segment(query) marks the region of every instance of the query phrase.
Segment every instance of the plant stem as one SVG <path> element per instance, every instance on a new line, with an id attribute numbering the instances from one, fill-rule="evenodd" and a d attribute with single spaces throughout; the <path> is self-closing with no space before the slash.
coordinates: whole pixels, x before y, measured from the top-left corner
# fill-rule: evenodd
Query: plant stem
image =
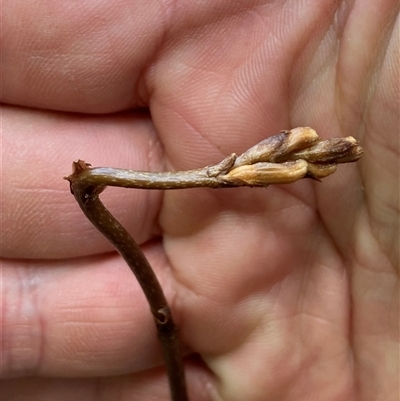
<path id="1" fill-rule="evenodd" d="M 88 184 L 83 180 L 71 180 L 71 190 L 83 212 L 91 222 L 114 246 L 124 259 L 136 277 L 148 301 L 157 329 L 158 334 L 162 347 L 170 385 L 172 401 L 188 401 L 182 358 L 179 347 L 178 330 L 173 320 L 170 308 L 157 278 L 143 252 L 127 231 L 107 209 L 99 199 L 99 195 L 105 187 Z M 75 172 L 79 172 L 79 166 Z M 81 171 L 84 172 L 87 166 Z"/>
<path id="2" fill-rule="evenodd" d="M 85 215 L 91 222 L 114 246 L 122 256 L 136 277 L 149 303 L 162 347 L 170 385 L 172 401 L 188 401 L 183 364 L 178 336 L 178 329 L 173 320 L 171 311 L 158 280 L 142 251 L 124 227 L 116 220 L 99 199 L 99 194 L 108 186 L 113 186 L 148 189 L 176 189 L 200 187 L 221 188 L 243 186 L 267 186 L 271 184 L 281 184 L 290 183 L 303 178 L 312 178 L 318 181 L 334 172 L 338 163 L 356 162 L 364 152 L 353 137 L 321 141 L 313 129 L 305 127 L 282 132 L 265 140 L 254 146 L 239 156 L 232 154 L 217 164 L 199 169 L 177 172 L 145 172 L 105 167 L 92 168 L 82 160 L 73 163 L 73 173 L 66 178 L 70 183 L 71 191 Z"/>

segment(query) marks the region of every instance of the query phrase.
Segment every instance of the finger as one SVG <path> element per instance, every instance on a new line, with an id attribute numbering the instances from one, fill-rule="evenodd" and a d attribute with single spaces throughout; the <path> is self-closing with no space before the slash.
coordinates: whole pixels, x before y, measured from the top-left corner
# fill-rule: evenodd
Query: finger
<path id="1" fill-rule="evenodd" d="M 118 255 L 110 254 L 109 256 L 53 261 L 42 261 L 2 260 L 2 303 L 3 307 L 2 324 L 2 349 L 1 368 L 3 377 L 13 377 L 34 375 L 68 377 L 124 374 L 129 372 L 147 369 L 162 364 L 161 355 L 154 324 L 147 302 L 132 273 Z M 173 288 L 160 243 L 154 243 L 143 248 L 164 288 L 167 298 L 173 301 Z M 179 311 L 174 307 L 174 317 L 179 322 Z"/>
<path id="2" fill-rule="evenodd" d="M 355 214 L 354 234 L 349 242 L 343 242 L 342 246 L 351 262 L 350 266 L 352 310 L 352 338 L 355 365 L 361 392 L 377 399 L 389 399 L 399 392 L 398 358 L 399 354 L 399 241 L 399 123 L 399 4 L 394 1 L 373 2 L 367 6 L 361 1 L 355 3 L 345 33 L 338 76 L 340 88 L 343 126 L 355 125 L 361 133 L 365 154 L 359 165 L 363 191 L 357 193 L 359 204 Z M 336 213 L 331 217 L 336 219 L 336 231 L 340 236 L 340 215 Z"/>
<path id="3" fill-rule="evenodd" d="M 242 13 L 248 10 L 247 2 L 233 6 L 228 2 L 218 2 L 205 7 L 195 2 L 184 2 L 172 9 L 157 1 L 121 1 L 111 4 L 106 1 L 88 1 L 75 6 L 61 2 L 46 4 L 11 2 L 6 2 L 3 8 L 2 29 L 3 40 L 2 45 L 2 102 L 46 109 L 100 113 L 113 112 L 147 104 L 153 88 L 141 79 L 146 76 L 151 81 L 153 63 L 164 51 L 189 36 L 184 34 L 187 29 L 193 35 L 192 24 L 207 26 L 212 22 L 217 22 L 227 13 Z"/>
<path id="4" fill-rule="evenodd" d="M 162 170 L 162 151 L 158 144 L 156 135 L 147 115 L 122 114 L 105 117 L 94 117 L 74 115 L 65 115 L 7 107 L 3 107 L 2 116 L 3 122 L 2 141 L 3 169 L 0 177 L 2 192 L 2 234 L 0 240 L 1 256 L 9 258 L 57 258 L 74 257 L 109 251 L 113 248 L 108 243 L 86 219 L 69 191 L 69 183 L 62 178 L 72 173 L 72 161 L 80 158 L 94 165 L 113 166 L 149 170 Z M 102 197 L 106 204 L 128 229 L 137 241 L 142 242 L 148 240 L 155 232 L 154 220 L 159 208 L 161 197 L 160 191 L 145 191 L 123 190 L 123 198 L 120 190 L 108 188 Z"/>
<path id="5" fill-rule="evenodd" d="M 63 2 L 40 4 L 36 2 L 6 2 L 3 7 L 2 22 L 2 34 L 4 39 L 2 43 L 2 102 L 35 107 L 69 111 L 94 112 L 113 112 L 143 104 L 141 97 L 146 97 L 145 88 L 137 87 L 140 74 L 159 43 L 164 27 L 161 22 L 165 16 L 163 8 L 155 1 L 109 3 L 105 1 L 90 1 L 72 5 Z"/>

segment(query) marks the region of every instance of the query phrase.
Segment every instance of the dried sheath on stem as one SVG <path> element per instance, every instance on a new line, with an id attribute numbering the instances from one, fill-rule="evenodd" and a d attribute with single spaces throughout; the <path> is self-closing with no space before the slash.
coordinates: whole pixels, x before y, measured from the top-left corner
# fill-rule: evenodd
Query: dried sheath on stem
<path id="1" fill-rule="evenodd" d="M 113 186 L 148 189 L 176 189 L 200 187 L 220 188 L 244 186 L 255 187 L 290 183 L 303 178 L 321 179 L 335 172 L 338 164 L 357 161 L 363 155 L 363 150 L 354 138 L 350 137 L 321 141 L 314 129 L 303 127 L 283 132 L 262 141 L 239 156 L 232 154 L 217 164 L 199 169 L 176 172 L 145 172 L 104 167 L 91 168 L 90 165 L 81 160 L 73 163 L 73 173 L 66 178 L 70 183 L 70 189 L 84 213 L 94 226 L 108 238 L 125 260 L 137 279 L 148 301 L 157 328 L 158 334 L 163 350 L 173 401 L 188 401 L 182 358 L 179 345 L 177 327 L 173 320 L 171 311 L 160 285 L 151 267 L 140 248 L 126 230 L 103 205 L 98 196 L 107 186 Z"/>

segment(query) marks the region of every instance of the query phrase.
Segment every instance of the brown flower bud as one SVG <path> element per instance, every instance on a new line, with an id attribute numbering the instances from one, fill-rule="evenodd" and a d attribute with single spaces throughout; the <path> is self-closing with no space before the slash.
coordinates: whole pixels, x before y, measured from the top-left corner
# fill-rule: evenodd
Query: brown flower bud
<path id="1" fill-rule="evenodd" d="M 291 183 L 305 177 L 308 171 L 308 163 L 304 160 L 299 160 L 282 163 L 274 163 L 262 162 L 235 168 L 225 175 L 221 176 L 221 180 L 238 185 L 263 186 L 271 184 L 282 184 Z"/>
<path id="2" fill-rule="evenodd" d="M 249 149 L 237 158 L 234 165 L 236 167 L 262 162 L 283 162 L 288 160 L 291 153 L 295 151 L 300 151 L 311 146 L 319 140 L 319 137 L 314 129 L 307 127 L 299 127 L 288 131 L 282 131 L 278 134 L 262 141 Z"/>
<path id="3" fill-rule="evenodd" d="M 306 177 L 312 178 L 319 181 L 323 178 L 327 177 L 335 172 L 337 168 L 337 164 L 320 164 L 308 163 L 307 169 L 307 173 Z"/>
<path id="4" fill-rule="evenodd" d="M 329 140 L 321 141 L 310 147 L 301 151 L 297 151 L 290 156 L 291 160 L 303 159 L 315 163 L 343 163 L 356 161 L 363 156 L 363 149 L 359 146 L 357 141 L 352 137 L 348 137 L 346 138 L 334 138 Z"/>

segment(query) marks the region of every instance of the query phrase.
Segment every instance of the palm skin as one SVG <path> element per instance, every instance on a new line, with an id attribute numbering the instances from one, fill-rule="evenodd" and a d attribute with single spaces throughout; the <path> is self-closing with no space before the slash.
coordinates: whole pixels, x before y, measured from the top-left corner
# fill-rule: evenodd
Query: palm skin
<path id="1" fill-rule="evenodd" d="M 70 173 L 71 161 L 81 158 L 95 165 L 159 171 L 190 169 L 217 162 L 232 152 L 238 153 L 282 129 L 308 125 L 316 129 L 322 138 L 354 135 L 365 148 L 365 156 L 356 164 L 340 166 L 337 173 L 320 183 L 306 181 L 266 189 L 192 190 L 162 192 L 108 189 L 101 198 L 143 247 L 172 305 L 185 349 L 191 401 L 396 400 L 399 395 L 398 225 L 399 161 L 398 3 L 393 0 L 341 2 L 281 2 L 184 1 L 172 4 L 146 1 L 86 2 L 73 7 L 67 2 L 40 4 L 8 1 L 3 5 L 2 114 L 2 304 L 2 392 L 6 400 L 169 400 L 169 392 L 152 319 L 142 294 L 125 263 L 84 217 L 61 178 Z"/>

